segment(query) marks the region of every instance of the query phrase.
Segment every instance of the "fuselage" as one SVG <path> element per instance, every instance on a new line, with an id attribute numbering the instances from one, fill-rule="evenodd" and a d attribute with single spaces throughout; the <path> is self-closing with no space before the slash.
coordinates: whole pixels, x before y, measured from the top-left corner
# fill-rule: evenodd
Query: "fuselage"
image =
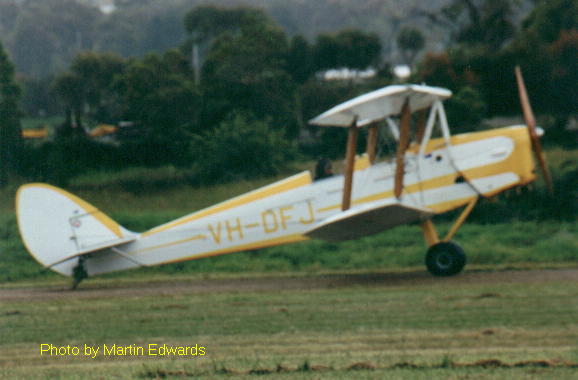
<path id="1" fill-rule="evenodd" d="M 322 221 L 340 213 L 343 188 L 343 176 L 339 175 L 314 182 L 307 171 L 270 185 L 183 217 L 140 234 L 136 240 L 126 244 L 88 254 L 85 263 L 89 275 L 136 267 L 175 262 L 307 240 L 305 233 Z M 395 167 L 393 161 L 382 161 L 372 165 L 364 155 L 356 160 L 352 197 L 352 208 L 377 201 L 398 202 L 405 205 L 429 209 L 436 213 L 442 213 L 462 206 L 480 196 L 492 196 L 509 188 L 529 183 L 535 179 L 530 143 L 527 130 L 523 125 L 452 136 L 449 148 L 441 138 L 428 141 L 423 155 L 419 154 L 419 146 L 410 146 L 405 156 L 404 188 L 400 199 L 395 198 L 393 191 Z"/>

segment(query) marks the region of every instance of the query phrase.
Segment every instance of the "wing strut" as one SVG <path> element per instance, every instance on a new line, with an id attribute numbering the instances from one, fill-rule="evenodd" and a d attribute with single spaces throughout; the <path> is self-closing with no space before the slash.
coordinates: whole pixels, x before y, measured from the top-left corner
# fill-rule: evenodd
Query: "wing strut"
<path id="1" fill-rule="evenodd" d="M 376 155 L 376 148 L 378 137 L 378 132 L 379 124 L 375 123 L 370 125 L 368 129 L 367 143 L 366 152 L 369 159 L 370 165 L 372 165 L 375 163 Z"/>
<path id="2" fill-rule="evenodd" d="M 346 166 L 345 170 L 343 194 L 342 203 L 342 211 L 348 210 L 351 205 L 351 200 L 353 179 L 355 158 L 357 143 L 357 139 L 359 131 L 357 127 L 357 117 L 355 117 L 348 131 L 348 136 L 346 156 Z"/>
<path id="3" fill-rule="evenodd" d="M 429 108 L 425 108 L 427 109 L 420 110 L 418 114 L 417 129 L 415 140 L 418 144 L 422 142 L 425 132 L 426 123 L 428 114 Z"/>
<path id="4" fill-rule="evenodd" d="M 395 198 L 400 198 L 403 188 L 404 162 L 405 152 L 409 144 L 409 133 L 411 117 L 411 113 L 409 105 L 409 99 L 407 99 L 403 106 L 400 121 L 400 136 L 397 149 L 396 158 L 396 166 L 394 190 Z"/>

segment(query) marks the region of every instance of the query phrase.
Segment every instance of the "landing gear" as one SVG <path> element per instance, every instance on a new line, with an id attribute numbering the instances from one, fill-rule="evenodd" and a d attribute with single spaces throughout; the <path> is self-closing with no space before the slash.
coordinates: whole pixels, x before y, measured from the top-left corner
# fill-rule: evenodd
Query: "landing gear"
<path id="1" fill-rule="evenodd" d="M 428 270 L 432 275 L 439 276 L 452 276 L 461 272 L 466 264 L 466 257 L 462 248 L 457 244 L 450 241 L 438 243 L 430 247 L 427 252 L 425 262 Z"/>
<path id="2" fill-rule="evenodd" d="M 88 274 L 85 267 L 85 260 L 83 256 L 80 256 L 77 264 L 73 269 L 73 281 L 71 286 L 71 290 L 75 290 L 78 286 L 82 280 L 88 277 Z"/>
<path id="3" fill-rule="evenodd" d="M 443 239 L 439 238 L 437 231 L 431 219 L 422 222 L 421 226 L 424 237 L 429 248 L 426 255 L 425 262 L 427 268 L 430 273 L 435 276 L 452 276 L 461 272 L 466 264 L 466 257 L 462 248 L 457 244 L 450 240 L 461 226 L 473 209 L 477 201 L 477 196 L 469 202 Z"/>

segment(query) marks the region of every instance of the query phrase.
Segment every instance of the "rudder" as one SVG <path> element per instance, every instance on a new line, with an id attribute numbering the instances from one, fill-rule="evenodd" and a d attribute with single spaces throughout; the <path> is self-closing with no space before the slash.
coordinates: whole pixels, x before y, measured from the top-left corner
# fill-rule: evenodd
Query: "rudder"
<path id="1" fill-rule="evenodd" d="M 125 229 L 95 207 L 62 189 L 44 183 L 34 183 L 21 186 L 18 191 L 16 198 L 16 209 L 18 225 L 22 239 L 29 253 L 42 265 L 66 276 L 72 275 L 73 269 L 77 262 L 74 258 L 80 255 L 135 240 L 137 235 Z"/>

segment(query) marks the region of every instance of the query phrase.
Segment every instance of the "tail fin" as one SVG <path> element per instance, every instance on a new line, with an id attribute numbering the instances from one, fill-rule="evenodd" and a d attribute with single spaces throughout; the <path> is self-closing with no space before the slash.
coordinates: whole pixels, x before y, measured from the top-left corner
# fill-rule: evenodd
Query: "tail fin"
<path id="1" fill-rule="evenodd" d="M 61 189 L 47 184 L 36 183 L 25 185 L 19 188 L 16 200 L 16 208 L 18 224 L 21 236 L 27 249 L 34 258 L 44 266 L 65 275 L 70 275 L 77 260 L 70 260 L 80 255 L 135 240 L 137 235 L 125 229 L 92 205 Z"/>

